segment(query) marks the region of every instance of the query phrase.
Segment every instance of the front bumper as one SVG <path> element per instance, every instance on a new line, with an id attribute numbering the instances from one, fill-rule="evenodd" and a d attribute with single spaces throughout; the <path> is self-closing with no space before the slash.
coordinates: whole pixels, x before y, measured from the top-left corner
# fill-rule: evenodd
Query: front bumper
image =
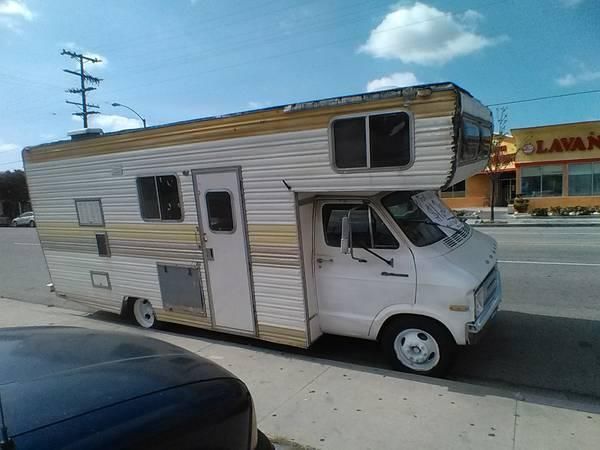
<path id="1" fill-rule="evenodd" d="M 475 321 L 466 324 L 466 336 L 468 344 L 474 344 L 480 339 L 489 324 L 497 312 L 502 299 L 502 293 L 499 280 L 498 278 L 498 285 L 495 297 L 490 301 L 487 304 L 482 312 Z"/>

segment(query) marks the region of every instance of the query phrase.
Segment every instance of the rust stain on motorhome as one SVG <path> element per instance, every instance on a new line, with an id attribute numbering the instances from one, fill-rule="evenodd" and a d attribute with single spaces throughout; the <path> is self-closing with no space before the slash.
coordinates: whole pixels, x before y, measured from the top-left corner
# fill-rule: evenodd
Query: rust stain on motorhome
<path id="1" fill-rule="evenodd" d="M 370 112 L 384 109 L 405 107 L 414 114 L 415 118 L 450 116 L 456 112 L 457 104 L 457 93 L 452 90 L 434 92 L 428 97 L 408 100 L 401 96 L 372 101 L 367 101 L 288 112 L 283 108 L 274 109 L 220 118 L 207 119 L 124 133 L 110 134 L 86 140 L 60 142 L 26 149 L 22 154 L 26 163 L 36 163 L 56 160 L 109 154 L 130 151 L 244 137 L 326 128 L 332 118 L 338 115 L 359 112 Z"/>

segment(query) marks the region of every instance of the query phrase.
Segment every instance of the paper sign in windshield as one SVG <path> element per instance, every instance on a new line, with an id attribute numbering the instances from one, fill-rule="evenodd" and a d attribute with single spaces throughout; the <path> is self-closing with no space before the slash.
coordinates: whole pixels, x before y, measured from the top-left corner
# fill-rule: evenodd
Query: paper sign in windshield
<path id="1" fill-rule="evenodd" d="M 452 235 L 458 230 L 462 230 L 464 224 L 453 214 L 451 210 L 446 207 L 434 191 L 423 191 L 411 197 L 413 201 L 426 215 L 432 222 L 440 225 L 440 229 L 448 236 Z"/>

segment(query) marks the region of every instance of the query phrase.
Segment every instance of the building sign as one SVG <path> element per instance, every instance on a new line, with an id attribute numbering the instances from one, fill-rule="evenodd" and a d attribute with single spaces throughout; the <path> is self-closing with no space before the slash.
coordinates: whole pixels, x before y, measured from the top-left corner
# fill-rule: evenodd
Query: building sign
<path id="1" fill-rule="evenodd" d="M 600 149 L 600 136 L 591 133 L 586 137 L 563 137 L 553 139 L 551 143 L 541 140 L 535 141 L 535 145 L 531 143 L 525 144 L 522 148 L 523 153 L 527 155 L 535 153 L 539 154 L 544 153 L 579 151 L 587 151 L 595 149 Z"/>

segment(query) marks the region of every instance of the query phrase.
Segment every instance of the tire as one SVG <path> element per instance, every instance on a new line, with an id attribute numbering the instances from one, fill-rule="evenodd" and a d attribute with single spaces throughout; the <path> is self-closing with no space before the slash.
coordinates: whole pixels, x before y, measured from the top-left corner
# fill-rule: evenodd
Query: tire
<path id="1" fill-rule="evenodd" d="M 444 326 L 429 318 L 414 316 L 394 318 L 382 331 L 381 342 L 384 351 L 394 369 L 416 374 L 438 377 L 444 376 L 452 363 L 456 352 L 456 344 L 452 336 Z"/>
<path id="2" fill-rule="evenodd" d="M 140 298 L 130 300 L 131 308 L 130 314 L 136 324 L 143 328 L 149 329 L 156 327 L 157 323 L 156 315 L 152 306 L 150 302 L 146 299 Z"/>
<path id="3" fill-rule="evenodd" d="M 33 220 L 29 222 L 28 226 L 31 227 L 35 227 L 36 225 L 35 220 L 34 222 Z"/>

